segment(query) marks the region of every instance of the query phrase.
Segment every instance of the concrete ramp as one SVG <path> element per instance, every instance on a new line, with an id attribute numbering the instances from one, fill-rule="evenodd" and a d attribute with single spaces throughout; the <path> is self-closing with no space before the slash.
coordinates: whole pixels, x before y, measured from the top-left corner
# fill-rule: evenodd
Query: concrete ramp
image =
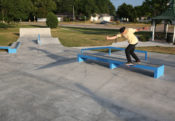
<path id="1" fill-rule="evenodd" d="M 59 39 L 57 38 L 53 38 L 51 35 L 51 29 L 49 28 L 20 28 L 20 38 L 31 38 L 36 40 L 38 44 L 42 45 L 51 44 L 60 44 Z"/>
<path id="2" fill-rule="evenodd" d="M 38 34 L 40 34 L 41 37 L 51 37 L 51 32 L 50 28 L 20 28 L 20 37 L 27 37 L 36 38 L 37 39 L 38 38 Z"/>

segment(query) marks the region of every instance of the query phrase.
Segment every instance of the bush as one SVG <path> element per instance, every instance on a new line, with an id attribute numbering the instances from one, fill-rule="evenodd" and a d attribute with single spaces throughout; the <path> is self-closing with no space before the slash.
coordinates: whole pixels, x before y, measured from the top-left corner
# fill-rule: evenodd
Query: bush
<path id="1" fill-rule="evenodd" d="M 137 38 L 138 36 L 139 41 L 145 42 L 150 40 L 151 37 L 152 39 L 152 33 L 150 32 L 139 32 L 137 33 L 136 34 Z"/>
<path id="2" fill-rule="evenodd" d="M 70 22 L 71 20 L 71 18 L 69 17 L 65 17 L 64 20 L 66 22 Z"/>
<path id="3" fill-rule="evenodd" d="M 0 23 L 0 28 L 8 28 L 9 26 L 8 25 L 4 23 Z"/>
<path id="4" fill-rule="evenodd" d="M 58 25 L 58 20 L 56 15 L 52 13 L 48 13 L 46 23 L 48 27 L 52 28 L 56 28 Z"/>
<path id="5" fill-rule="evenodd" d="M 145 35 L 140 35 L 138 38 L 140 39 L 138 40 L 144 42 L 149 41 L 150 37 L 151 36 Z"/>
<path id="6" fill-rule="evenodd" d="M 155 39 L 160 40 L 165 40 L 165 33 L 163 32 L 156 32 L 155 35 Z"/>
<path id="7" fill-rule="evenodd" d="M 117 19 L 116 24 L 120 24 L 120 21 L 118 20 Z"/>

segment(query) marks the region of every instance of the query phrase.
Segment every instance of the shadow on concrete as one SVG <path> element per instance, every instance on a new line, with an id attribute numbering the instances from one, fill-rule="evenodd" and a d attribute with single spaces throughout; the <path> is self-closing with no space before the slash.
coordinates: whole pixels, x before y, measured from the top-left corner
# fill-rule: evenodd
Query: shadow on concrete
<path id="1" fill-rule="evenodd" d="M 42 69 L 51 68 L 57 66 L 59 66 L 72 63 L 76 62 L 76 58 L 72 58 L 68 59 L 62 59 L 57 61 L 53 63 L 51 63 L 47 65 L 41 67 L 36 70 Z"/>
<path id="2" fill-rule="evenodd" d="M 77 58 L 76 57 L 72 58 L 68 58 L 63 56 L 58 56 L 60 55 L 53 54 L 45 50 L 32 47 L 29 48 L 32 50 L 36 50 L 44 53 L 50 58 L 56 60 L 55 62 L 45 65 L 37 69 L 37 70 L 42 69 L 51 68 L 57 66 L 68 64 L 73 63 L 77 61 Z"/>
<path id="3" fill-rule="evenodd" d="M 38 44 L 37 41 L 38 40 L 32 40 L 33 43 Z"/>
<path id="4" fill-rule="evenodd" d="M 125 65 L 121 65 L 116 68 L 115 69 L 121 68 L 127 71 L 136 72 L 136 73 L 151 77 L 152 78 L 154 78 L 154 73 L 151 71 L 140 69 L 132 67 L 128 67 Z M 109 68 L 109 64 L 102 62 L 92 60 L 88 60 L 86 61 L 85 62 L 85 63 L 93 65 L 97 65 L 102 66 L 106 68 Z"/>
<path id="5" fill-rule="evenodd" d="M 128 67 L 124 65 L 119 65 L 121 66 L 117 66 L 119 67 L 114 69 L 116 69 L 121 68 L 127 71 L 135 72 L 136 73 L 151 77 L 152 79 L 154 77 L 154 73 L 151 71 L 140 69 L 132 67 Z M 102 66 L 106 68 L 109 68 L 109 64 L 97 61 L 90 60 L 86 60 L 88 61 L 85 61 L 85 63 L 93 65 L 97 65 Z"/>
<path id="6" fill-rule="evenodd" d="M 86 93 L 91 98 L 96 102 L 102 107 L 106 109 L 112 113 L 118 118 L 119 118 L 123 121 L 155 121 L 155 120 L 151 118 L 138 113 L 125 108 L 121 106 L 117 105 L 110 100 L 104 98 L 99 96 L 93 92 L 89 89 L 80 84 L 77 83 L 74 85 L 82 91 Z"/>
<path id="7" fill-rule="evenodd" d="M 154 72 L 152 71 L 141 69 L 132 67 L 128 67 L 124 65 L 123 66 L 119 66 L 122 68 L 126 70 L 128 70 L 136 73 L 141 74 L 145 76 L 150 76 L 148 77 L 154 78 Z"/>

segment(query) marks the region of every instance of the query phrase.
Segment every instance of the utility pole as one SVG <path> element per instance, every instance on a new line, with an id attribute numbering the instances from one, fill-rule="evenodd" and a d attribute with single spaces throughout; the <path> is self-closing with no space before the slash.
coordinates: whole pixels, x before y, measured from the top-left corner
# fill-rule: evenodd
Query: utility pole
<path id="1" fill-rule="evenodd" d="M 74 4 L 75 6 L 75 1 L 73 0 L 73 21 L 75 21 L 75 11 Z"/>
<path id="2" fill-rule="evenodd" d="M 73 21 L 75 21 L 75 17 L 74 8 L 74 4 L 73 6 Z"/>

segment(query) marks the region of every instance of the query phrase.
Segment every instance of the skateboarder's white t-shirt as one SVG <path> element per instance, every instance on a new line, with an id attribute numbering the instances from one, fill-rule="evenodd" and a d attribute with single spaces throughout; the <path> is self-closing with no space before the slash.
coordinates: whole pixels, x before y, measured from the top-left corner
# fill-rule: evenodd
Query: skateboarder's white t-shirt
<path id="1" fill-rule="evenodd" d="M 122 34 L 118 34 L 116 35 L 117 37 L 118 38 L 123 36 L 124 37 L 127 39 L 129 44 L 134 44 L 138 43 L 138 39 L 134 34 L 136 31 L 136 29 L 130 28 L 125 29 L 127 30 L 126 33 Z"/>

